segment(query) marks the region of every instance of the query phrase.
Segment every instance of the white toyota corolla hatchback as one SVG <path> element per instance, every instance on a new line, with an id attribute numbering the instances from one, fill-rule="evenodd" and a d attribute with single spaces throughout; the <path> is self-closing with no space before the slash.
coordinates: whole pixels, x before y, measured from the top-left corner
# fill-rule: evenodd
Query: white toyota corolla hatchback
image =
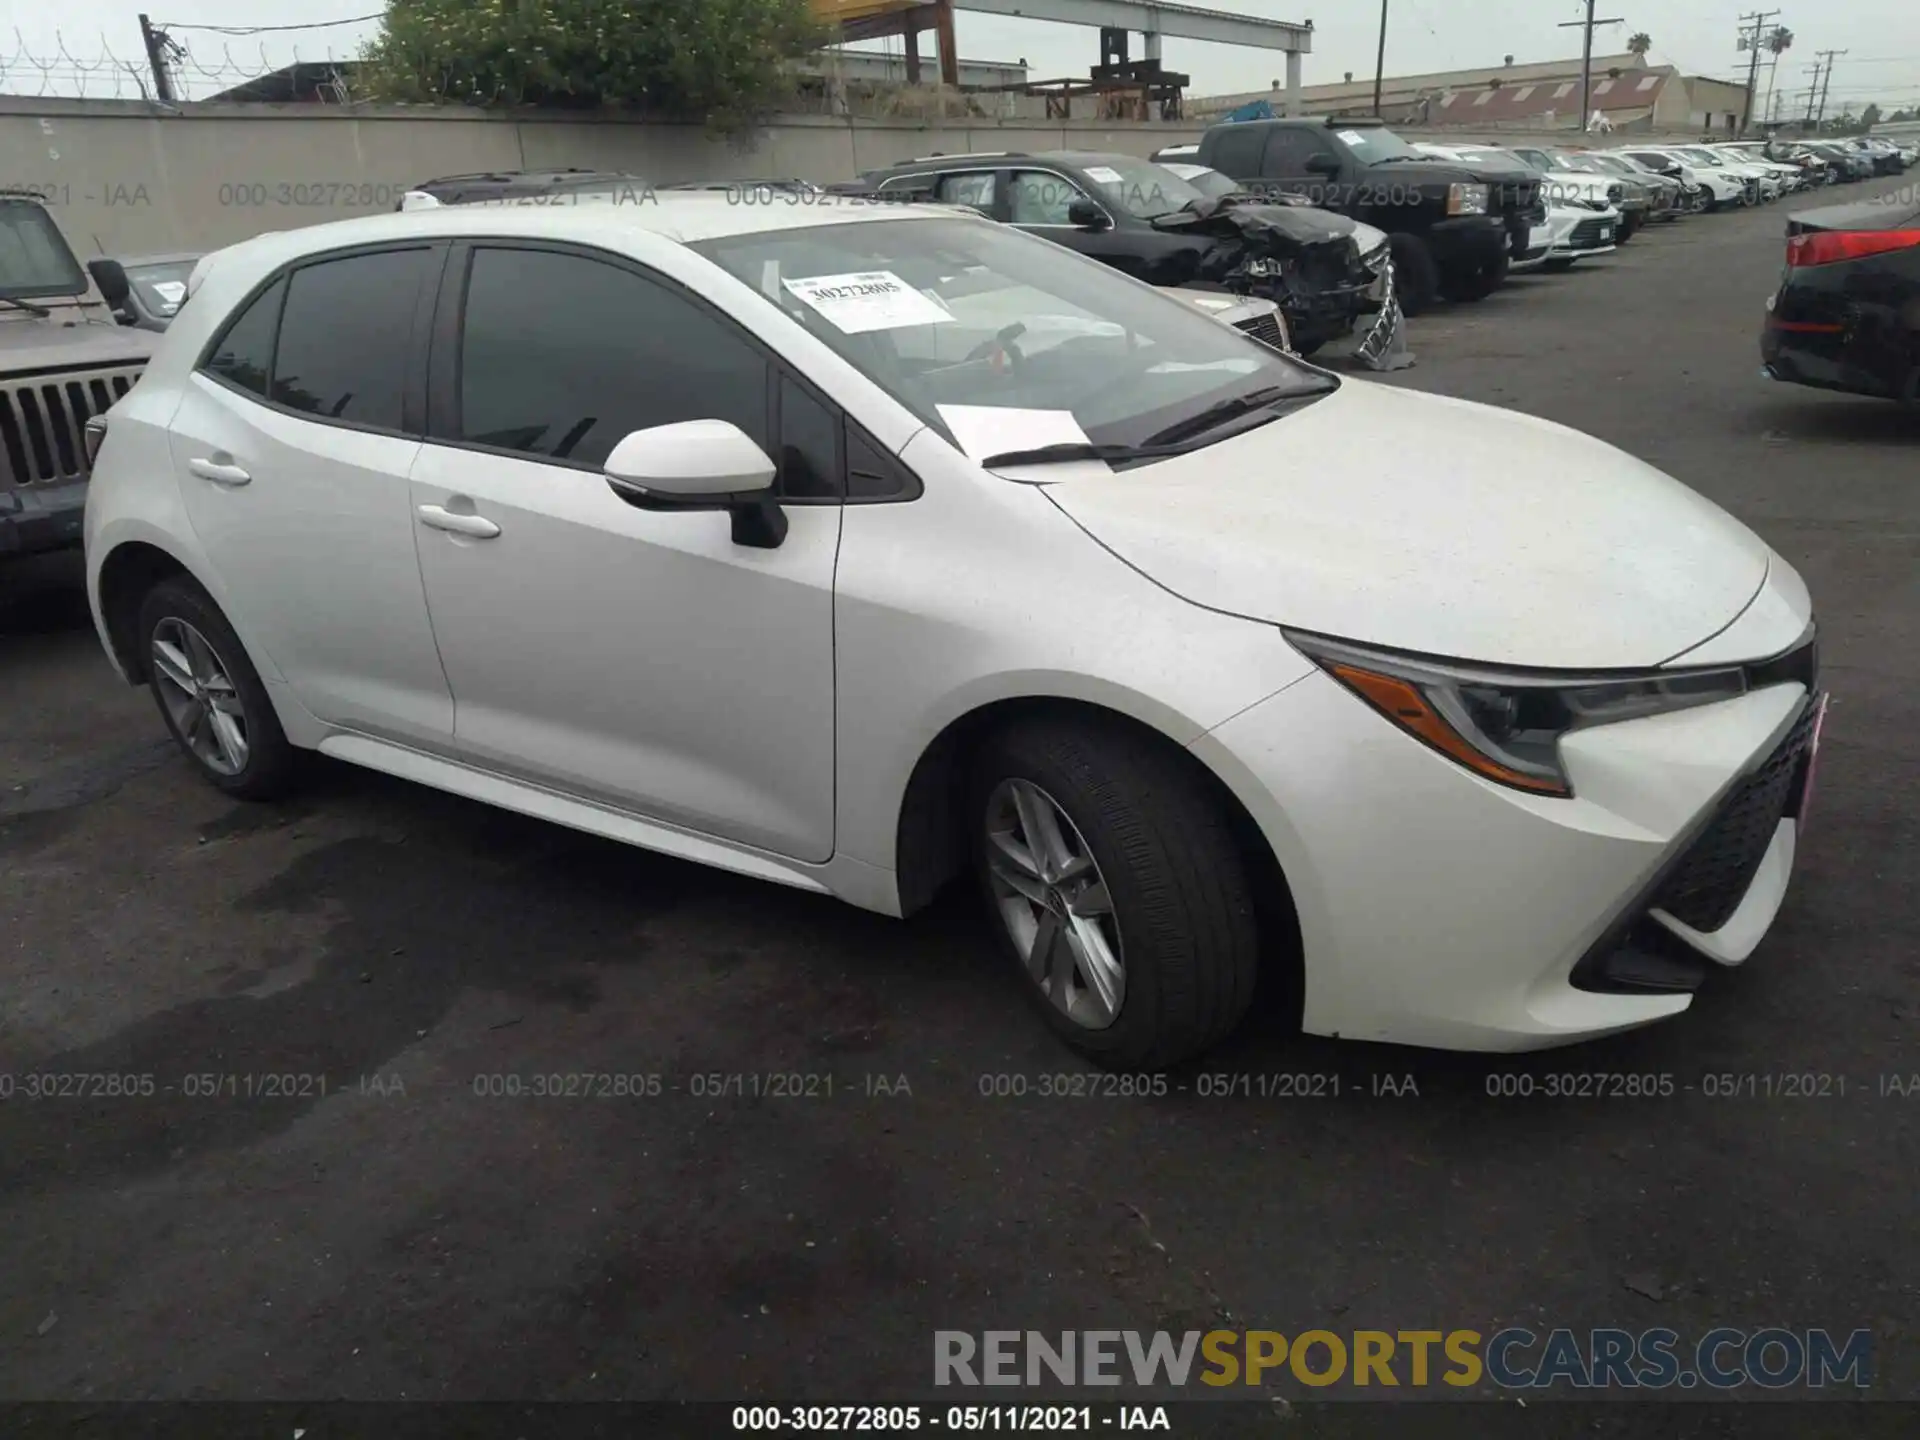
<path id="1" fill-rule="evenodd" d="M 309 750 L 645 847 L 905 916 L 968 872 L 1040 1011 L 1067 1042 L 1105 1064 L 1153 1068 L 1197 1053 L 1236 1025 L 1263 971 L 1311 1033 L 1498 1051 L 1577 1041 L 1679 1013 L 1707 973 L 1748 958 L 1783 902 L 1822 717 L 1808 591 L 1751 531 L 1664 474 L 1586 435 L 1523 415 L 1327 375 L 1068 249 L 946 208 L 739 205 L 697 192 L 634 205 L 428 210 L 268 235 L 210 256 L 142 381 L 107 417 L 85 521 L 90 598 L 104 645 L 211 783 L 249 799 L 279 791 Z"/>

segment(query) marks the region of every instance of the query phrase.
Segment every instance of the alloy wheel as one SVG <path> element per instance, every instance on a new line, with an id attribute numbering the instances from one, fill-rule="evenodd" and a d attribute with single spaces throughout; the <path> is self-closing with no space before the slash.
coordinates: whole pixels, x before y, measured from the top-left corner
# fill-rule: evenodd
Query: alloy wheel
<path id="1" fill-rule="evenodd" d="M 225 664 L 207 638 L 189 622 L 170 615 L 156 624 L 151 641 L 151 661 L 162 703 L 182 743 L 198 761 L 217 774 L 233 777 L 245 769 L 249 754 L 247 715 L 242 698 Z"/>
<path id="2" fill-rule="evenodd" d="M 1029 974 L 1053 1007 L 1082 1028 L 1099 1031 L 1113 1025 L 1125 1000 L 1125 964 L 1111 893 L 1083 836 L 1059 804 L 1036 783 L 1009 778 L 994 787 L 986 807 L 988 879 L 1000 917 Z"/>

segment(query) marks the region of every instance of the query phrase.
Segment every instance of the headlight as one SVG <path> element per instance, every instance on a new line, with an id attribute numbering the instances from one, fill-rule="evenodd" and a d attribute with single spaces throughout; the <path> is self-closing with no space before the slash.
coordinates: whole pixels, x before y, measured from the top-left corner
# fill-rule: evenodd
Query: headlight
<path id="1" fill-rule="evenodd" d="M 1449 187 L 1447 209 L 1448 215 L 1475 215 L 1487 213 L 1491 188 L 1484 184 L 1454 184 Z"/>
<path id="2" fill-rule="evenodd" d="M 1286 630 L 1295 647 L 1399 728 L 1485 779 L 1532 793 L 1569 798 L 1574 792 L 1559 757 L 1560 738 L 1576 730 L 1738 698 L 1748 690 L 1747 674 L 1740 668 L 1594 675 L 1509 670 L 1420 659 Z"/>

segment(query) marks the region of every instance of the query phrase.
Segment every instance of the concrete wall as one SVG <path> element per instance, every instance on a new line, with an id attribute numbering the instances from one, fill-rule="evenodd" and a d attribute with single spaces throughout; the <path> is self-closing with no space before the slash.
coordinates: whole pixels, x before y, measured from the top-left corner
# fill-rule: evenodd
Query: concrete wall
<path id="1" fill-rule="evenodd" d="M 0 97 L 0 187 L 29 185 L 47 196 L 76 250 L 85 256 L 209 249 L 260 233 L 392 209 L 403 190 L 432 176 L 500 168 L 596 167 L 629 171 L 659 183 L 702 178 L 793 176 L 824 183 L 852 178 L 864 170 L 934 151 L 1090 149 L 1145 155 L 1162 146 L 1197 138 L 1197 126 L 1097 122 L 929 124 L 803 116 L 784 118 L 743 147 L 712 137 L 698 127 L 479 111 L 188 104 L 174 111 L 144 103 Z"/>

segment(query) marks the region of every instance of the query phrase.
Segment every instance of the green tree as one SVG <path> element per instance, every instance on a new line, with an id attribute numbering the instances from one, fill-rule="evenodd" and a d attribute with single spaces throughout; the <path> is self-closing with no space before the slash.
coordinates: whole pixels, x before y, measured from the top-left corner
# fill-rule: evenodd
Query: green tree
<path id="1" fill-rule="evenodd" d="M 1763 47 L 1772 54 L 1777 57 L 1792 47 L 1795 38 L 1791 30 L 1784 26 L 1776 26 L 1765 38 L 1762 42 Z"/>
<path id="2" fill-rule="evenodd" d="M 1650 50 L 1653 43 L 1649 34 L 1645 32 L 1638 32 L 1631 37 L 1627 46 L 1629 53 L 1643 58 Z"/>
<path id="3" fill-rule="evenodd" d="M 806 0 L 389 0 L 381 34 L 365 47 L 359 84 L 369 98 L 395 101 L 626 108 L 665 118 L 699 121 L 729 132 L 749 127 L 790 94 L 789 63 L 816 50 L 826 39 Z"/>
<path id="4" fill-rule="evenodd" d="M 1865 107 L 1860 117 L 1860 126 L 1863 132 L 1871 130 L 1882 118 L 1881 108 L 1877 103 L 1869 102 Z"/>

